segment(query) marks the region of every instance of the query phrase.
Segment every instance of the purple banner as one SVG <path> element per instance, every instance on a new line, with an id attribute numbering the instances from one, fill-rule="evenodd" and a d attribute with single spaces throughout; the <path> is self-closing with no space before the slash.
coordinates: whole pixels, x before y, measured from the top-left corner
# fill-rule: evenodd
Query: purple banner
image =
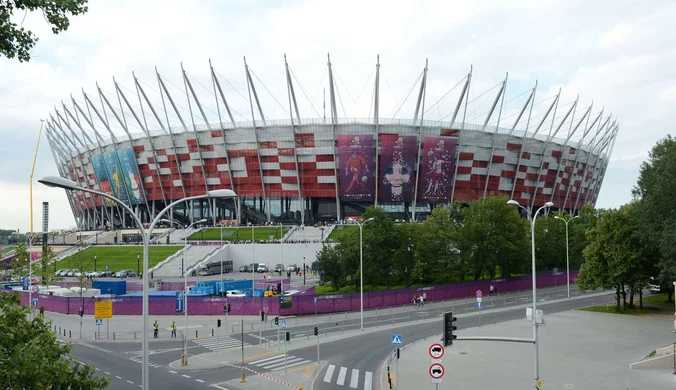
<path id="1" fill-rule="evenodd" d="M 457 138 L 441 137 L 425 137 L 422 150 L 423 154 L 419 174 L 419 179 L 418 202 L 443 202 L 448 201 L 455 169 L 455 154 L 457 142 Z"/>
<path id="2" fill-rule="evenodd" d="M 374 190 L 375 186 L 373 169 L 374 163 L 374 143 L 372 135 L 365 134 L 361 135 L 339 135 L 337 140 L 340 166 L 339 171 L 340 194 L 342 200 L 367 201 L 372 201 L 374 198 Z"/>
<path id="3" fill-rule="evenodd" d="M 383 202 L 409 202 L 413 200 L 414 187 L 416 148 L 417 140 L 417 136 L 405 135 L 401 136 L 397 134 L 382 134 L 380 141 L 380 146 L 381 154 L 380 158 L 379 189 L 379 200 Z"/>

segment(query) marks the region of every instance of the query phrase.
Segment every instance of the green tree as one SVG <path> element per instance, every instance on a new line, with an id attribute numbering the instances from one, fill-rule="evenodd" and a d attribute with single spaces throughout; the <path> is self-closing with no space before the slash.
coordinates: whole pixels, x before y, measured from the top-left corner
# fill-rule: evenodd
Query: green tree
<path id="1" fill-rule="evenodd" d="M 21 305 L 19 294 L 0 294 L 0 310 L 3 314 L 0 318 L 0 343 L 3 353 L 3 357 L 0 361 L 0 382 L 7 389 L 104 389 L 108 384 L 110 379 L 96 376 L 94 367 L 86 364 L 79 364 L 69 356 L 71 345 L 60 345 L 51 329 L 51 323 L 45 320 L 43 316 L 36 316 L 33 320 L 29 320 L 29 309 Z"/>
<path id="2" fill-rule="evenodd" d="M 87 0 L 2 0 L 0 4 L 0 54 L 10 59 L 16 57 L 22 62 L 29 61 L 31 57 L 30 51 L 38 41 L 38 37 L 31 31 L 22 26 L 27 12 L 41 11 L 44 18 L 50 26 L 53 33 L 57 34 L 68 29 L 70 24 L 69 17 L 88 12 Z M 15 23 L 20 18 L 20 24 Z"/>
<path id="3" fill-rule="evenodd" d="M 674 289 L 671 281 L 676 280 L 676 249 L 673 244 L 676 240 L 676 187 L 676 140 L 669 135 L 657 143 L 650 152 L 648 160 L 641 165 L 639 178 L 633 190 L 634 197 L 638 202 L 638 209 L 637 213 L 640 219 L 640 232 L 642 241 L 648 246 L 658 248 L 657 261 L 659 268 L 659 278 L 663 286 L 669 289 L 668 301 L 672 301 Z"/>
<path id="4" fill-rule="evenodd" d="M 46 286 L 55 279 L 54 270 L 49 268 L 50 262 L 55 261 L 55 256 L 51 247 L 47 245 L 47 250 L 44 256 L 42 256 L 39 262 L 34 265 L 33 271 L 36 275 L 40 277 L 42 284 Z"/>

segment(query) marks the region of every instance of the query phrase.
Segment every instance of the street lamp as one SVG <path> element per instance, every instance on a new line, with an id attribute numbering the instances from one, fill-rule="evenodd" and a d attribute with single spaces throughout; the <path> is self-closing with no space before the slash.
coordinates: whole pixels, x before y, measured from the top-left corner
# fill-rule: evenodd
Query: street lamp
<path id="1" fill-rule="evenodd" d="M 570 284 L 569 261 L 569 249 L 568 222 L 572 221 L 572 220 L 577 218 L 581 215 L 577 215 L 577 216 L 570 218 L 566 219 L 558 216 L 554 216 L 555 219 L 558 219 L 564 221 L 566 229 L 566 254 L 567 286 L 567 295 L 569 300 L 570 298 Z"/>
<path id="2" fill-rule="evenodd" d="M 32 243 L 34 238 L 38 237 L 41 233 L 37 233 L 29 237 L 28 261 L 29 263 L 28 287 L 29 291 L 29 307 L 31 310 L 31 318 L 33 317 L 32 294 L 32 264 L 33 260 L 32 251 Z"/>
<path id="3" fill-rule="evenodd" d="M 37 181 L 47 186 L 64 189 L 71 191 L 77 190 L 102 196 L 115 202 L 128 212 L 137 225 L 142 234 L 144 259 L 143 274 L 148 276 L 148 259 L 149 241 L 155 226 L 162 218 L 165 213 L 177 204 L 191 200 L 210 198 L 236 198 L 236 193 L 231 190 L 224 189 L 208 191 L 205 195 L 187 197 L 173 202 L 160 211 L 152 222 L 147 230 L 143 226 L 143 224 L 133 210 L 122 201 L 108 194 L 87 188 L 81 187 L 74 181 L 61 177 L 50 176 Z M 148 282 L 149 278 L 146 276 L 143 280 L 143 297 L 142 301 L 143 309 L 143 329 L 142 358 L 142 388 L 146 390 L 150 390 L 149 381 L 149 355 L 148 332 L 149 320 L 148 316 L 149 306 L 149 287 Z"/>
<path id="4" fill-rule="evenodd" d="M 360 223 L 354 219 L 349 219 L 358 224 L 360 231 L 360 329 L 362 332 L 364 327 L 363 312 L 364 308 L 363 289 L 363 229 L 363 225 L 375 219 L 374 218 L 370 218 Z"/>
<path id="5" fill-rule="evenodd" d="M 281 261 L 282 267 L 280 273 L 280 291 L 277 292 L 280 296 L 283 292 L 283 275 L 285 270 L 284 266 L 283 257 L 283 235 L 284 237 L 283 226 L 281 222 L 279 223 L 280 227 L 280 241 Z"/>
<path id="6" fill-rule="evenodd" d="M 536 382 L 540 379 L 539 374 L 538 327 L 536 311 L 536 276 L 535 253 L 535 225 L 537 216 L 541 210 L 553 206 L 553 202 L 548 202 L 537 210 L 533 216 L 530 210 L 522 206 L 516 200 L 510 200 L 506 203 L 509 205 L 514 205 L 519 207 L 526 211 L 531 225 L 531 238 L 532 260 L 532 308 L 533 339 L 534 345 L 534 378 Z"/>

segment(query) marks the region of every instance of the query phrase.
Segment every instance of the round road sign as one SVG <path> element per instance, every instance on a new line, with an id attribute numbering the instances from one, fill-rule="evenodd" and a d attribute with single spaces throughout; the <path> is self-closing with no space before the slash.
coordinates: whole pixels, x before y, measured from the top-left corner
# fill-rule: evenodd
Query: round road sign
<path id="1" fill-rule="evenodd" d="M 38 285 L 34 285 L 31 287 L 31 291 L 34 293 L 37 293 L 39 291 L 39 287 Z"/>
<path id="2" fill-rule="evenodd" d="M 481 298 L 482 296 L 482 292 L 481 290 L 477 290 L 476 292 L 476 296 L 477 298 Z"/>
<path id="3" fill-rule="evenodd" d="M 435 379 L 438 379 L 443 377 L 444 373 L 444 367 L 440 364 L 436 363 L 438 364 L 432 364 L 429 369 L 430 376 Z"/>
<path id="4" fill-rule="evenodd" d="M 435 359 L 439 359 L 443 356 L 445 351 L 444 347 L 440 344 L 439 343 L 435 343 L 430 346 L 428 351 L 430 356 Z"/>

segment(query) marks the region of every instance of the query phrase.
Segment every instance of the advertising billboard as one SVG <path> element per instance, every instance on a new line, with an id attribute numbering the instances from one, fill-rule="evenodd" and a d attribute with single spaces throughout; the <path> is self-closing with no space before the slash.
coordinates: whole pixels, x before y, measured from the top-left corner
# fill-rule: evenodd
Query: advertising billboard
<path id="1" fill-rule="evenodd" d="M 379 169 L 379 200 L 383 202 L 409 202 L 413 200 L 417 144 L 417 137 L 412 135 L 383 134 L 380 139 L 380 149 L 381 151 Z"/>
<path id="2" fill-rule="evenodd" d="M 90 158 L 94 171 L 96 177 L 98 182 L 100 191 L 112 196 L 114 196 L 111 186 L 108 174 L 103 157 L 103 155 L 92 155 Z M 105 205 L 110 206 L 114 206 L 115 202 L 106 198 L 104 198 Z"/>
<path id="3" fill-rule="evenodd" d="M 339 172 L 340 194 L 341 199 L 345 200 L 364 201 L 372 201 L 374 198 L 374 191 L 375 185 L 373 168 L 374 164 L 374 155 L 375 153 L 373 135 L 365 134 L 358 135 L 339 135 L 337 139 L 339 159 Z"/>
<path id="4" fill-rule="evenodd" d="M 109 180 L 113 194 L 116 198 L 122 201 L 127 205 L 130 204 L 122 174 L 116 152 L 107 152 L 103 154 L 108 174 Z"/>
<path id="5" fill-rule="evenodd" d="M 128 191 L 128 196 L 131 204 L 135 205 L 145 203 L 146 201 L 144 190 L 133 150 L 130 148 L 118 150 L 117 154 L 121 168 L 124 183 Z"/>
<path id="6" fill-rule="evenodd" d="M 435 203 L 440 202 L 445 202 L 449 200 L 450 194 L 455 168 L 455 155 L 457 142 L 457 138 L 424 136 L 421 160 L 421 164 L 419 168 L 419 174 L 418 201 Z"/>

